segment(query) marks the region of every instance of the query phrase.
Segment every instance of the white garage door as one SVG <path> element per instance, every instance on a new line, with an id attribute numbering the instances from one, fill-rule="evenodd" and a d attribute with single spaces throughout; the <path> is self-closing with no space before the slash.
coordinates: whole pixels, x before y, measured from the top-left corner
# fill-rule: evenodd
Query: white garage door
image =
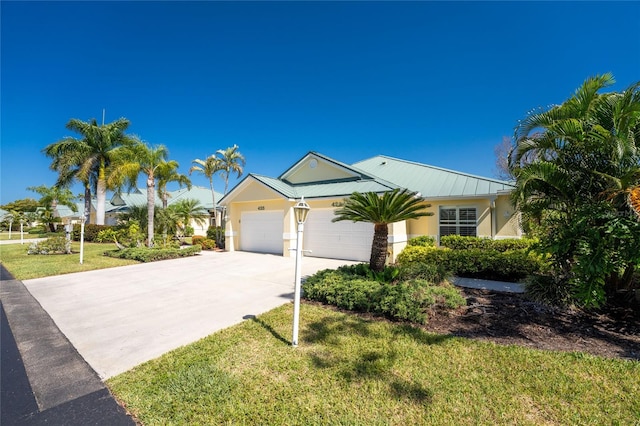
<path id="1" fill-rule="evenodd" d="M 241 214 L 240 245 L 240 250 L 247 251 L 265 253 L 283 254 L 283 224 L 284 216 L 283 212 L 261 211 L 257 212 L 244 212 Z"/>
<path id="2" fill-rule="evenodd" d="M 307 256 L 363 261 L 369 261 L 374 231 L 374 226 L 370 223 L 343 221 L 334 223 L 330 222 L 335 216 L 332 209 L 320 210 L 313 209 L 309 213 L 307 221 L 304 226 L 304 249 L 313 251 Z"/>

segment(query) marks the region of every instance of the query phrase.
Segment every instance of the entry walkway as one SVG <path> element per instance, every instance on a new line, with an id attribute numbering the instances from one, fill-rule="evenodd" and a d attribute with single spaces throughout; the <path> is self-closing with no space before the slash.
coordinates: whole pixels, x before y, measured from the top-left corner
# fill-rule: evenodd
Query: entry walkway
<path id="1" fill-rule="evenodd" d="M 453 277 L 452 284 L 462 287 L 495 291 L 515 293 L 524 293 L 525 289 L 524 285 L 519 283 L 515 283 L 480 279 L 459 277 Z"/>

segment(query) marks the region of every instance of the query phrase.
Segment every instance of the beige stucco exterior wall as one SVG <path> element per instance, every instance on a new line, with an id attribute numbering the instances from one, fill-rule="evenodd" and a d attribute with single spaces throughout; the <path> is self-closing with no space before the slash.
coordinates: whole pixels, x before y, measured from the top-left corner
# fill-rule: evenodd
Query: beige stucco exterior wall
<path id="1" fill-rule="evenodd" d="M 518 213 L 516 213 L 508 195 L 501 195 L 496 200 L 496 212 L 497 230 L 496 237 L 497 239 L 506 238 L 520 238 L 522 235 L 522 231 L 520 226 Z"/>
<path id="2" fill-rule="evenodd" d="M 439 211 L 440 207 L 475 207 L 477 210 L 478 222 L 477 235 L 483 237 L 492 237 L 491 208 L 491 204 L 489 199 L 479 199 L 462 199 L 444 200 L 426 201 L 425 203 L 432 205 L 426 211 L 433 213 L 433 215 L 414 220 L 408 222 L 408 233 L 409 238 L 424 235 L 428 235 L 437 239 L 439 232 Z"/>
<path id="3" fill-rule="evenodd" d="M 290 241 L 296 239 L 292 207 L 295 203 L 283 198 L 277 199 L 254 201 L 243 201 L 233 202 L 228 205 L 227 212 L 227 220 L 225 226 L 225 247 L 226 251 L 242 250 L 240 241 L 241 223 L 241 217 L 243 212 L 263 211 L 279 211 L 284 213 L 283 236 L 283 256 L 289 256 L 289 247 L 296 247 Z"/>
<path id="4" fill-rule="evenodd" d="M 426 211 L 434 213 L 430 216 L 389 225 L 389 241 L 388 245 L 389 261 L 393 262 L 406 245 L 409 238 L 422 235 L 430 235 L 437 239 L 439 231 L 439 207 L 476 207 L 478 216 L 477 227 L 477 235 L 481 237 L 507 238 L 520 236 L 517 218 L 514 214 L 507 194 L 493 199 L 485 198 L 441 200 L 427 201 L 424 204 L 430 204 Z M 291 249 L 296 247 L 296 225 L 292 208 L 298 200 L 289 200 L 258 182 L 251 182 L 227 204 L 226 241 L 226 250 L 242 250 L 240 242 L 240 220 L 243 212 L 254 211 L 278 211 L 284 213 L 282 255 L 286 257 L 293 255 Z M 311 208 L 309 215 L 313 215 L 314 209 L 337 208 L 344 200 L 343 196 L 334 198 L 305 200 Z"/>
<path id="5" fill-rule="evenodd" d="M 334 165 L 327 163 L 323 160 L 309 158 L 295 170 L 286 176 L 287 180 L 292 183 L 301 183 L 316 182 L 353 177 L 354 175 L 338 168 Z M 309 163 L 313 160 L 316 160 L 316 165 L 313 169 Z"/>

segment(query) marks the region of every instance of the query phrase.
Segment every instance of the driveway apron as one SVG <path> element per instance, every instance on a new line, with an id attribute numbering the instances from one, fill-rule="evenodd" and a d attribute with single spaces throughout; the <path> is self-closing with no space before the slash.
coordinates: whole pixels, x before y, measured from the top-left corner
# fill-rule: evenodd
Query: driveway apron
<path id="1" fill-rule="evenodd" d="M 244 252 L 204 252 L 198 256 L 159 262 L 133 265 L 24 281 L 24 285 L 38 301 L 77 350 L 102 379 L 107 379 L 171 350 L 198 340 L 214 332 L 240 322 L 248 315 L 258 315 L 290 301 L 293 297 L 295 258 Z M 355 262 L 306 257 L 302 261 L 303 275 L 310 275 L 319 270 Z"/>

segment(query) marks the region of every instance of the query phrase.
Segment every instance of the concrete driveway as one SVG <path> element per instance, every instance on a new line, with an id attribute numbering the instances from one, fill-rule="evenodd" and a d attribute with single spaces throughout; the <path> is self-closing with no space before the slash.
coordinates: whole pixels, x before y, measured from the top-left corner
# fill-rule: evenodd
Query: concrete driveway
<path id="1" fill-rule="evenodd" d="M 295 259 L 272 255 L 241 252 L 203 252 L 200 256 L 23 281 L 25 286 L 52 318 L 60 329 L 102 379 L 111 377 L 178 347 L 194 342 L 216 331 L 241 322 L 246 315 L 257 315 L 293 300 Z M 347 261 L 306 257 L 302 261 L 303 275 L 309 275 L 319 270 L 354 263 Z"/>

